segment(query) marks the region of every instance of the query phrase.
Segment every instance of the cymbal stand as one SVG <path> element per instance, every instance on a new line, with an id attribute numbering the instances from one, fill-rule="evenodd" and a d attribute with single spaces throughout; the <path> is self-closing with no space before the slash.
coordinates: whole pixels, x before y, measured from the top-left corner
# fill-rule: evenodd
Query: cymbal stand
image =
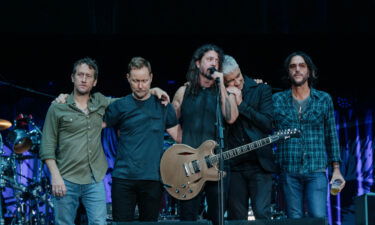
<path id="1" fill-rule="evenodd" d="M 5 223 L 3 215 L 3 204 L 2 206 L 3 202 L 3 198 L 2 193 L 3 189 L 4 188 L 0 187 L 0 225 L 4 225 Z M 4 207 L 5 209 L 5 206 Z"/>
<path id="2" fill-rule="evenodd" d="M 34 128 L 29 134 L 33 135 L 35 137 L 31 151 L 34 153 L 34 167 L 33 176 L 35 180 L 37 185 L 32 192 L 34 198 L 36 202 L 35 207 L 35 211 L 32 217 L 32 220 L 36 220 L 40 222 L 37 224 L 50 224 L 52 216 L 52 212 L 53 206 L 51 198 L 49 181 L 47 177 L 44 172 L 43 168 L 44 164 L 39 159 L 39 155 L 40 141 L 42 134 L 42 132 L 32 119 L 29 120 L 30 125 Z M 44 203 L 44 215 L 42 210 L 40 210 Z"/>
<path id="3" fill-rule="evenodd" d="M 34 122 L 31 118 L 28 123 L 34 128 L 29 134 L 30 136 L 33 135 L 37 138 L 34 139 L 32 148 L 30 151 L 34 153 L 33 177 L 37 185 L 32 192 L 32 194 L 35 199 L 36 203 L 32 209 L 36 209 L 32 215 L 32 221 L 39 221 L 38 225 L 39 224 L 49 224 L 50 220 L 49 219 L 50 209 L 54 208 L 52 205 L 51 196 L 49 191 L 50 187 L 49 185 L 49 181 L 43 172 L 43 167 L 44 165 L 39 158 L 40 139 L 42 135 L 42 133 L 38 126 Z M 44 215 L 39 207 L 44 204 Z"/>
<path id="4" fill-rule="evenodd" d="M 20 191 L 19 188 L 13 188 L 14 193 L 16 201 L 16 205 L 15 216 L 11 224 L 14 225 L 18 225 L 25 224 L 26 222 L 26 203 L 23 198 L 24 196 L 23 194 L 26 190 L 26 188 L 22 188 Z M 16 157 L 16 153 L 12 152 L 13 167 L 13 171 L 15 171 L 13 176 L 13 180 L 18 184 L 22 186 L 21 179 L 22 175 L 21 170 L 22 160 L 19 161 L 21 162 L 17 162 Z"/>

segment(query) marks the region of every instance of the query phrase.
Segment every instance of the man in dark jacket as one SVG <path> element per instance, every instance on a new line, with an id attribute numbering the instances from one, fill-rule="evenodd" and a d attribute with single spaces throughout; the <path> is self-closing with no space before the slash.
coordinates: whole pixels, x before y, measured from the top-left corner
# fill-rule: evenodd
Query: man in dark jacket
<path id="1" fill-rule="evenodd" d="M 271 87 L 265 84 L 258 84 L 252 79 L 246 76 L 243 76 L 237 63 L 233 57 L 226 55 L 223 62 L 223 67 L 224 81 L 228 92 L 235 95 L 239 113 L 239 116 L 234 124 L 229 125 L 227 129 L 228 138 L 226 143 L 230 149 L 258 140 L 267 136 L 272 132 L 272 116 L 273 108 Z M 277 168 L 274 159 L 272 148 L 269 145 L 235 158 L 231 160 L 231 168 L 228 209 L 228 220 L 247 220 L 249 204 L 249 197 L 251 200 L 251 205 L 256 219 L 270 219 L 271 215 L 270 204 L 271 206 L 272 178 L 272 173 L 277 172 Z"/>

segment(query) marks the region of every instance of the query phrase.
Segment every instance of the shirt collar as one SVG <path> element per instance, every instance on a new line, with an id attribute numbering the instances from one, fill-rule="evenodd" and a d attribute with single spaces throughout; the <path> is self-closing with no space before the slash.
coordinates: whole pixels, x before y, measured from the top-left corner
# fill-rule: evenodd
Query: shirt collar
<path id="1" fill-rule="evenodd" d="M 74 100 L 74 94 L 73 92 L 69 95 L 68 96 L 66 100 L 66 102 L 68 105 L 72 105 L 75 106 L 76 104 Z M 88 108 L 91 109 L 92 109 L 92 105 L 94 104 L 95 100 L 95 95 L 91 94 L 90 93 L 90 97 L 88 103 Z"/>
<path id="2" fill-rule="evenodd" d="M 258 83 L 257 83 L 251 78 L 245 75 L 243 75 L 244 79 L 244 85 L 243 89 L 246 90 L 248 90 L 248 88 L 254 87 L 258 86 Z"/>
<path id="3" fill-rule="evenodd" d="M 312 88 L 310 88 L 310 98 L 318 98 L 320 97 L 319 93 L 316 89 Z M 288 92 L 288 97 L 289 95 L 292 99 L 293 98 L 292 91 L 291 87 Z"/>

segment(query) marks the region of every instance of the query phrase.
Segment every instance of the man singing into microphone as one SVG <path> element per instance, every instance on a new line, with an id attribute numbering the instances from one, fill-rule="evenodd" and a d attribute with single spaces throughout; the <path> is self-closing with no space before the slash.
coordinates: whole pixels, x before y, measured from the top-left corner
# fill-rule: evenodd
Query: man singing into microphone
<path id="1" fill-rule="evenodd" d="M 221 98 L 221 112 L 225 121 L 230 124 L 234 122 L 238 116 L 238 111 L 234 95 L 228 95 L 223 82 L 223 73 L 214 71 L 221 71 L 221 67 L 223 56 L 223 51 L 215 45 L 208 44 L 200 47 L 194 53 L 186 76 L 189 84 L 179 88 L 174 97 L 173 102 L 177 115 L 181 122 L 182 130 L 182 143 L 197 149 L 205 140 L 217 140 L 216 111 L 217 87 L 220 88 Z M 218 223 L 219 214 L 218 187 L 217 182 L 207 182 L 204 189 L 207 198 L 208 210 L 208 216 L 214 225 Z M 197 220 L 203 191 L 202 193 L 190 200 L 180 201 L 180 216 L 181 220 Z M 219 79 L 219 84 L 215 85 L 215 79 Z"/>

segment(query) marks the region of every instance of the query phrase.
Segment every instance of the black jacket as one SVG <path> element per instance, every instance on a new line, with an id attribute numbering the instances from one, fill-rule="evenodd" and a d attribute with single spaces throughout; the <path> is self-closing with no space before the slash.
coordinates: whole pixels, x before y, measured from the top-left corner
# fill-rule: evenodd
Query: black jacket
<path id="1" fill-rule="evenodd" d="M 249 140 L 256 141 L 270 135 L 272 131 L 272 124 L 273 120 L 272 116 L 273 112 L 272 91 L 271 87 L 265 84 L 258 84 L 252 79 L 246 76 L 244 76 L 245 83 L 242 92 L 243 101 L 238 107 L 240 114 L 236 122 L 241 124 Z M 256 150 L 255 151 L 257 157 L 260 164 L 263 169 L 269 172 L 277 172 L 278 168 L 275 162 L 274 154 L 272 148 L 272 144 Z M 239 160 L 234 158 L 233 162 L 238 164 L 234 166 L 242 166 L 239 164 L 248 163 L 245 158 L 248 153 L 243 156 L 239 156 Z M 230 134 L 228 134 L 230 139 Z"/>

